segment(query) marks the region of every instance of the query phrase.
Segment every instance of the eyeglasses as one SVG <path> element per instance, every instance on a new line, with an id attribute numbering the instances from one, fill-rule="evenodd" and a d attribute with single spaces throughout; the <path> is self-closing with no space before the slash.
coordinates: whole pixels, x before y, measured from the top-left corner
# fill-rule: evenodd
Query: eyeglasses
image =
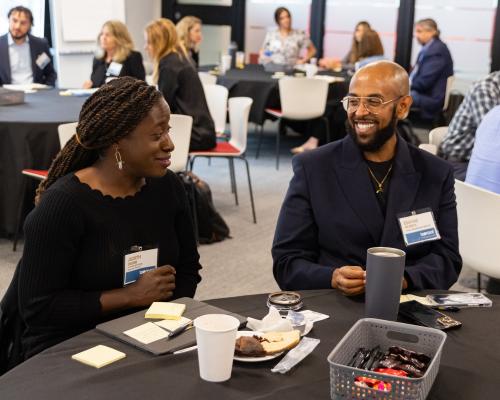
<path id="1" fill-rule="evenodd" d="M 403 96 L 384 102 L 380 98 L 372 97 L 358 97 L 348 96 L 344 97 L 342 101 L 344 109 L 349 113 L 353 113 L 357 111 L 359 107 L 360 103 L 362 103 L 367 111 L 372 114 L 377 114 L 381 112 L 382 106 L 388 103 L 398 100 Z"/>

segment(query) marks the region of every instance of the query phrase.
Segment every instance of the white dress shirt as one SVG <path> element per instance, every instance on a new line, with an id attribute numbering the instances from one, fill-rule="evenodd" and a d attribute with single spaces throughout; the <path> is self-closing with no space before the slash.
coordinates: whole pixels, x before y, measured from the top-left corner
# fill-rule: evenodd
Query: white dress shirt
<path id="1" fill-rule="evenodd" d="M 11 84 L 29 84 L 33 83 L 33 75 L 32 64 L 29 40 L 29 36 L 26 35 L 24 43 L 18 46 L 14 41 L 10 33 L 9 32 L 8 37 L 9 54 L 11 73 Z"/>

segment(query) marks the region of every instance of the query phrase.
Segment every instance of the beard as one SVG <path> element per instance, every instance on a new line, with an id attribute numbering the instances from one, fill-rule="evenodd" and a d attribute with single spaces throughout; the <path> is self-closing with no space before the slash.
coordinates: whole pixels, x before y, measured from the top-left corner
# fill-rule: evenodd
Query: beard
<path id="1" fill-rule="evenodd" d="M 19 40 L 24 38 L 28 35 L 29 31 L 19 36 L 15 36 L 12 31 L 9 30 L 10 33 L 13 39 Z"/>
<path id="2" fill-rule="evenodd" d="M 391 120 L 387 126 L 376 131 L 372 140 L 367 143 L 361 143 L 356 132 L 355 127 L 351 126 L 349 119 L 346 122 L 346 129 L 348 134 L 354 143 L 361 151 L 371 153 L 378 151 L 396 132 L 396 128 L 398 119 L 396 115 L 396 107 L 394 107 L 392 115 Z M 368 122 L 373 122 L 375 121 L 369 120 L 365 120 Z"/>

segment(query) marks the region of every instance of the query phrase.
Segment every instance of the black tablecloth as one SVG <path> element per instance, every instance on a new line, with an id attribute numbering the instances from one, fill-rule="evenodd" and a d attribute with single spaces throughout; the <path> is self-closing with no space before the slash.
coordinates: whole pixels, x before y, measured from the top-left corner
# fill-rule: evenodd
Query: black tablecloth
<path id="1" fill-rule="evenodd" d="M 272 78 L 273 73 L 264 71 L 263 65 L 252 64 L 245 65 L 244 69 L 233 69 L 229 70 L 223 75 L 217 76 L 217 84 L 224 86 L 229 90 L 229 97 L 250 97 L 254 101 L 250 110 L 249 121 L 262 125 L 266 117 L 265 108 L 280 109 L 279 86 L 279 80 Z M 343 77 L 347 80 L 343 82 L 335 82 L 329 85 L 328 100 L 327 109 L 325 113 L 328 118 L 332 112 L 333 107 L 340 104 L 340 100 L 347 94 L 350 77 L 346 72 L 338 72 L 329 71 L 318 73 L 324 75 Z M 206 67 L 199 70 L 208 70 L 212 68 Z"/>
<path id="2" fill-rule="evenodd" d="M 24 169 L 44 170 L 49 168 L 53 159 L 60 149 L 57 128 L 60 124 L 78 121 L 80 109 L 87 97 L 68 97 L 59 95 L 60 90 L 55 89 L 51 90 L 40 90 L 36 93 L 25 95 L 25 104 L 6 106 L 0 107 L 0 236 L 14 232 L 18 209 L 21 199 L 23 179 L 21 172 Z M 32 203 L 34 199 L 34 191 L 39 182 L 32 179 L 26 197 Z"/>
<path id="3" fill-rule="evenodd" d="M 0 378 L 0 398 L 12 400 L 21 399 L 53 400 L 126 399 L 295 399 L 330 398 L 329 366 L 327 356 L 357 320 L 364 317 L 364 304 L 362 298 L 349 298 L 334 290 L 301 291 L 304 301 L 304 308 L 328 314 L 331 318 L 316 323 L 308 336 L 320 339 L 321 343 L 308 357 L 286 374 L 275 374 L 270 371 L 283 357 L 269 361 L 257 363 L 234 362 L 231 380 L 223 383 L 208 383 L 199 378 L 197 351 L 180 354 L 154 357 L 93 331 L 78 336 L 52 348 L 29 360 Z M 500 368 L 500 346 L 497 341 L 500 330 L 500 296 L 489 296 L 493 301 L 493 308 L 470 308 L 449 315 L 462 322 L 462 329 L 448 332 L 437 377 L 429 395 L 428 400 L 496 399 L 500 390 L 498 375 Z M 213 300 L 206 303 L 247 316 L 262 319 L 267 313 L 266 294 Z M 126 358 L 99 369 L 72 360 L 70 356 L 100 344 L 106 345 L 126 353 Z M 433 292 L 425 291 L 414 294 L 425 295 Z"/>

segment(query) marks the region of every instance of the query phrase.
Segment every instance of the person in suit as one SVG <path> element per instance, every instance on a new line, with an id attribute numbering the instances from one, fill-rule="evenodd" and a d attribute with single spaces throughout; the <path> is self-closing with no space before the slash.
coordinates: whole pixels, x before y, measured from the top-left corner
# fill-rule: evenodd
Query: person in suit
<path id="1" fill-rule="evenodd" d="M 180 41 L 174 24 L 170 20 L 162 18 L 150 23 L 146 28 L 146 40 L 145 48 L 148 52 L 151 60 L 155 60 L 156 66 L 153 76 L 153 82 L 158 84 L 158 88 L 163 94 L 173 114 L 189 115 L 193 117 L 193 125 L 191 134 L 190 151 L 202 151 L 214 149 L 216 145 L 216 135 L 214 123 L 209 111 L 204 92 L 198 73 L 184 46 Z"/>
<path id="2" fill-rule="evenodd" d="M 129 76 L 134 77 L 140 80 L 145 80 L 145 71 L 142 56 L 138 51 L 134 51 L 134 44 L 130 35 L 125 25 L 119 21 L 106 21 L 103 26 L 101 32 L 98 36 L 98 42 L 101 49 L 98 55 L 94 58 L 91 79 L 84 81 L 83 89 L 94 88 L 98 88 L 116 77 Z"/>
<path id="3" fill-rule="evenodd" d="M 440 33 L 434 20 L 430 19 L 424 19 L 417 22 L 415 26 L 415 35 L 419 43 L 423 46 L 416 63 L 411 72 L 410 77 L 411 90 L 410 94 L 413 100 L 413 106 L 419 108 L 422 118 L 427 119 L 431 119 L 438 115 L 443 109 L 446 91 L 447 79 L 453 75 L 453 61 L 448 47 L 439 39 Z"/>
<path id="4" fill-rule="evenodd" d="M 203 40 L 201 29 L 202 22 L 199 18 L 192 16 L 186 16 L 179 21 L 176 26 L 177 32 L 180 40 L 190 55 L 194 63 L 197 68 L 199 67 L 199 53 L 200 45 Z"/>
<path id="5" fill-rule="evenodd" d="M 33 83 L 44 84 L 50 86 L 54 86 L 57 78 L 57 74 L 55 70 L 47 39 L 36 37 L 30 34 L 31 27 L 34 26 L 32 13 L 29 9 L 22 6 L 18 6 L 11 9 L 8 13 L 9 29 L 10 32 L 0 37 L 0 85 L 9 84 L 29 84 Z"/>
<path id="6" fill-rule="evenodd" d="M 346 295 L 356 295 L 364 292 L 366 277 L 365 269 L 367 248 L 383 246 L 401 249 L 407 253 L 403 289 L 448 289 L 458 278 L 462 264 L 458 248 L 457 219 L 453 173 L 451 164 L 404 141 L 396 132 L 397 121 L 405 116 L 411 105 L 408 75 L 402 67 L 390 61 L 376 61 L 358 70 L 351 80 L 349 93 L 343 102 L 348 114 L 347 129 L 348 135 L 343 139 L 293 157 L 294 173 L 279 216 L 272 249 L 274 277 L 282 290 L 292 290 L 336 288 Z M 406 246 L 399 225 L 398 214 L 428 208 L 432 210 L 441 239 Z"/>

